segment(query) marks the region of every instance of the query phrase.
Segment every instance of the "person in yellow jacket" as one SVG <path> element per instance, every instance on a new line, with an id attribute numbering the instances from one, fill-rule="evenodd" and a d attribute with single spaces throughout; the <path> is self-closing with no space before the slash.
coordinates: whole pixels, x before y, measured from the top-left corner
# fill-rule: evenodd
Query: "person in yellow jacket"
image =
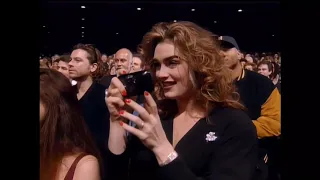
<path id="1" fill-rule="evenodd" d="M 281 97 L 279 91 L 270 79 L 262 75 L 255 72 L 243 69 L 240 62 L 241 57 L 241 53 L 238 45 L 234 38 L 229 36 L 220 36 L 219 39 L 221 43 L 222 53 L 225 58 L 226 65 L 231 69 L 240 98 L 241 103 L 247 108 L 247 113 L 256 127 L 260 147 L 266 149 L 268 153 L 269 179 L 278 179 L 278 166 L 277 162 L 279 151 L 279 138 L 281 134 Z"/>

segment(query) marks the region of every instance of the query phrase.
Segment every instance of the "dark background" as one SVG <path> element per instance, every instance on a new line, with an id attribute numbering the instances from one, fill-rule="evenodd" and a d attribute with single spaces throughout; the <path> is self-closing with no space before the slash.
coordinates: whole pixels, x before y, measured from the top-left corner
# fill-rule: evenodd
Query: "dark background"
<path id="1" fill-rule="evenodd" d="M 275 52 L 280 51 L 280 2 L 144 2 L 108 2 L 96 1 L 78 2 L 66 1 L 62 2 L 56 1 L 41 2 L 40 23 L 40 49 L 42 54 L 47 55 L 59 54 L 70 52 L 72 46 L 79 42 L 86 43 L 95 44 L 101 51 L 110 55 L 114 53 L 119 49 L 125 47 L 135 51 L 143 36 L 157 22 L 178 20 L 192 21 L 218 35 L 229 35 L 235 37 L 241 49 L 247 52 Z M 137 8 L 143 8 L 139 12 Z M 195 12 L 190 10 L 195 8 Z M 242 8 L 242 12 L 237 11 Z M 84 6 L 87 8 L 80 8 Z"/>

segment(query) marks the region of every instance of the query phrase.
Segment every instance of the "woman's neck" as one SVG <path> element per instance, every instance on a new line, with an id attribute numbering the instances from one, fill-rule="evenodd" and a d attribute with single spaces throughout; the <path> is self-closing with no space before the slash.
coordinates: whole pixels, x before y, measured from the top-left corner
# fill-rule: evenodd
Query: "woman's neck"
<path id="1" fill-rule="evenodd" d="M 193 98 L 189 97 L 190 98 L 182 98 L 177 100 L 178 113 L 177 116 L 179 116 L 181 114 L 186 114 L 190 116 L 190 117 L 199 118 L 205 117 L 207 113 L 206 110 L 196 104 L 195 100 Z"/>

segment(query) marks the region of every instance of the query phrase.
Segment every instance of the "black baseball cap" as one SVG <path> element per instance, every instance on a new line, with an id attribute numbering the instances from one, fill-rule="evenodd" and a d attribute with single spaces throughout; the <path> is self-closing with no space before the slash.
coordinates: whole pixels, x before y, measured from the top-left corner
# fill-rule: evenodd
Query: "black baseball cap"
<path id="1" fill-rule="evenodd" d="M 233 37 L 229 36 L 221 36 L 217 39 L 221 42 L 221 47 L 227 49 L 235 48 L 239 50 L 240 50 L 240 49 L 236 41 Z"/>

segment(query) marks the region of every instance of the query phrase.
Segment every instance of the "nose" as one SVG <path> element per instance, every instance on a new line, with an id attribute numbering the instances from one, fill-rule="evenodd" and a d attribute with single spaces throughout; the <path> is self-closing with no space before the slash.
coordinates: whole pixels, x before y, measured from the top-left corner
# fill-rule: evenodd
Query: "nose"
<path id="1" fill-rule="evenodd" d="M 121 67 L 122 65 L 123 64 L 119 61 L 117 62 L 115 62 L 115 64 L 117 67 Z"/>
<path id="2" fill-rule="evenodd" d="M 163 65 L 161 65 L 160 69 L 156 71 L 156 77 L 160 79 L 167 79 L 169 77 L 168 68 Z"/>
<path id="3" fill-rule="evenodd" d="M 72 60 L 68 63 L 69 67 L 73 66 L 73 60 Z"/>

